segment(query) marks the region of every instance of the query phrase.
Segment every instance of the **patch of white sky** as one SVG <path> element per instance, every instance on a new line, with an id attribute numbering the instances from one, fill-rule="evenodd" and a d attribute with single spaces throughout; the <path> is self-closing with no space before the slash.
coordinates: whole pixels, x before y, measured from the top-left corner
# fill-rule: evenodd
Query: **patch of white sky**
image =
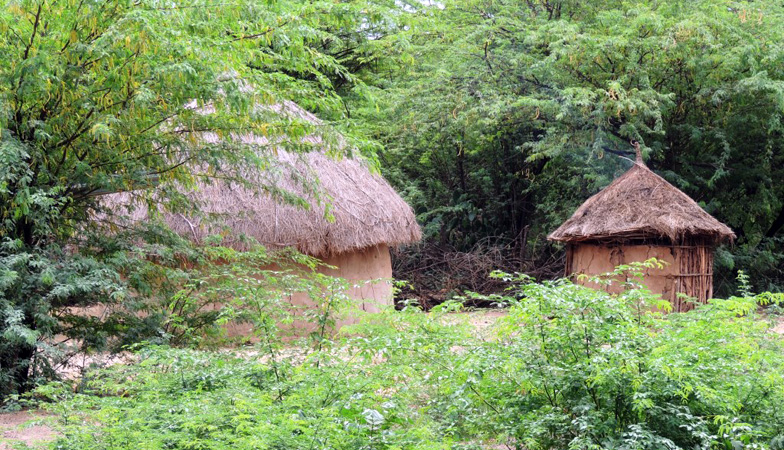
<path id="1" fill-rule="evenodd" d="M 445 5 L 443 2 L 435 0 L 413 0 L 409 1 L 395 0 L 395 5 L 402 11 L 408 13 L 415 13 L 420 12 L 421 9 L 434 7 L 441 10 L 445 9 Z M 369 30 L 374 26 L 365 18 L 360 25 L 360 29 L 365 30 Z M 381 38 L 385 34 L 370 32 L 368 35 L 368 39 L 372 40 Z M 403 30 L 408 30 L 411 28 L 407 25 L 403 25 Z"/>

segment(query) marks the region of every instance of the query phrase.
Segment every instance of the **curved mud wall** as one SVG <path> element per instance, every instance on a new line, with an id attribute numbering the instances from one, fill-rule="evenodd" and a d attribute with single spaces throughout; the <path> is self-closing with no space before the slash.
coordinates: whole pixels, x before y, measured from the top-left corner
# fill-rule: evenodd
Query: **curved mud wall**
<path id="1" fill-rule="evenodd" d="M 694 307 L 690 302 L 679 299 L 679 292 L 695 299 L 704 304 L 712 295 L 712 273 L 713 259 L 712 248 L 705 246 L 620 245 L 597 245 L 580 243 L 570 245 L 567 251 L 566 276 L 582 274 L 598 275 L 612 271 L 618 265 L 644 261 L 654 257 L 664 262 L 665 266 L 661 269 L 649 269 L 645 271 L 644 283 L 653 293 L 661 295 L 663 299 L 670 301 L 674 311 L 685 311 Z M 619 282 L 602 289 L 612 293 L 619 293 L 622 289 Z M 574 278 L 575 282 L 598 289 L 596 284 Z"/>
<path id="2" fill-rule="evenodd" d="M 318 271 L 326 275 L 344 278 L 350 285 L 347 294 L 355 303 L 344 310 L 336 322 L 336 329 L 349 324 L 357 323 L 361 314 L 379 312 L 381 307 L 393 304 L 391 255 L 387 244 L 380 244 L 372 247 L 322 258 L 323 263 L 336 268 L 321 267 Z M 299 315 L 308 307 L 315 307 L 315 304 L 306 293 L 299 292 L 288 296 L 288 300 L 295 308 L 295 316 Z M 227 330 L 230 336 L 251 335 L 250 324 L 227 324 Z M 316 327 L 311 321 L 294 319 L 293 328 L 307 332 L 314 331 Z M 265 270 L 279 270 L 276 266 L 261 267 Z M 297 331 L 295 335 L 300 335 L 302 331 Z"/>
<path id="3" fill-rule="evenodd" d="M 386 243 L 352 252 L 345 253 L 324 259 L 325 264 L 337 267 L 337 269 L 322 269 L 321 272 L 331 276 L 341 277 L 354 285 L 348 292 L 349 296 L 359 302 L 359 307 L 366 312 L 378 312 L 380 305 L 391 305 L 393 301 L 392 284 L 391 285 L 392 272 L 390 252 Z"/>

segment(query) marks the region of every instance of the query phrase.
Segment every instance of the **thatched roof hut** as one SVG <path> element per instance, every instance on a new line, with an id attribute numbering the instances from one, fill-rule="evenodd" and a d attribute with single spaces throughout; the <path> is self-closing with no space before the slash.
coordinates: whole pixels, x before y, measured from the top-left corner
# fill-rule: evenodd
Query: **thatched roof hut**
<path id="1" fill-rule="evenodd" d="M 286 150 L 286 142 L 270 142 L 267 137 L 251 134 L 234 137 L 249 147 L 255 145 L 266 152 L 264 169 L 247 169 L 236 176 L 252 184 L 252 188 L 235 181 L 207 178 L 193 189 L 183 193 L 200 206 L 199 215 L 163 213 L 163 220 L 175 231 L 196 241 L 214 234 L 224 235 L 224 244 L 243 250 L 247 243 L 240 237 L 247 236 L 270 248 L 293 247 L 303 253 L 319 257 L 325 257 L 383 244 L 394 246 L 419 241 L 421 232 L 410 207 L 381 175 L 373 171 L 368 163 L 359 157 L 329 156 L 321 147 L 321 137 L 307 136 L 301 139 L 312 151 L 297 154 Z M 320 120 L 291 101 L 268 107 L 280 114 L 320 125 Z M 133 192 L 108 195 L 111 209 L 132 205 L 136 200 Z M 132 221 L 145 220 L 146 214 L 144 208 L 132 208 Z M 203 141 L 214 143 L 222 140 L 216 133 L 205 132 L 200 134 Z"/>
<path id="2" fill-rule="evenodd" d="M 656 257 L 670 264 L 662 270 L 649 273 L 646 283 L 653 290 L 672 302 L 676 310 L 689 309 L 688 303 L 681 304 L 677 294 L 682 293 L 703 302 L 712 296 L 713 248 L 720 243 L 734 240 L 735 236 L 731 229 L 708 214 L 691 198 L 646 167 L 638 153 L 637 160 L 631 168 L 607 187 L 587 200 L 569 219 L 547 237 L 551 240 L 567 243 L 566 276 L 580 273 L 595 275 L 611 271 L 615 266 Z"/>
<path id="3" fill-rule="evenodd" d="M 643 162 L 636 162 L 630 169 L 601 191 L 582 204 L 570 218 L 548 236 L 550 240 L 565 242 L 598 241 L 609 239 L 615 241 L 623 239 L 630 240 L 658 238 L 665 238 L 675 242 L 688 238 L 699 237 L 715 242 L 732 240 L 735 236 L 731 229 L 708 214 L 691 198 L 646 167 Z"/>
<path id="4" fill-rule="evenodd" d="M 236 183 L 220 181 L 202 185 L 188 195 L 201 204 L 201 213 L 208 216 L 186 216 L 182 214 L 165 214 L 165 221 L 175 231 L 198 242 L 210 234 L 224 234 L 226 244 L 242 249 L 245 242 L 238 238 L 242 235 L 252 237 L 265 246 L 274 248 L 293 247 L 304 253 L 322 258 L 383 244 L 394 246 L 418 241 L 422 234 L 410 207 L 381 175 L 372 172 L 363 161 L 352 158 L 335 159 L 320 152 L 298 155 L 279 150 L 274 166 L 261 173 L 254 174 L 260 182 L 304 199 L 308 206 L 287 203 L 269 194 L 259 193 Z"/>
<path id="5" fill-rule="evenodd" d="M 222 179 L 206 179 L 190 191 L 179 190 L 200 206 L 200 213 L 188 214 L 164 212 L 160 215 L 168 226 L 180 234 L 198 242 L 211 235 L 223 235 L 223 244 L 242 250 L 247 249 L 247 236 L 270 248 L 293 247 L 303 253 L 317 257 L 337 269 L 323 268 L 324 272 L 344 278 L 359 285 L 349 294 L 355 298 L 385 303 L 392 301 L 390 283 L 368 283 L 372 280 L 392 278 L 389 247 L 419 241 L 421 232 L 411 208 L 380 174 L 374 172 L 367 162 L 357 157 L 331 156 L 321 147 L 321 137 L 309 136 L 299 139 L 295 146 L 304 142 L 314 150 L 304 153 L 289 152 L 281 141 L 270 142 L 266 137 L 248 134 L 234 137 L 244 144 L 265 150 L 265 169 L 247 169 L 236 175 L 260 189 L 251 188 L 237 181 Z M 130 206 L 131 221 L 145 220 L 147 213 L 144 207 L 134 208 L 139 193 L 125 192 L 107 196 L 106 202 L 112 210 Z M 318 124 L 318 119 L 291 102 L 270 106 L 282 115 L 290 115 Z M 206 142 L 220 142 L 218 134 L 206 132 L 199 137 Z"/>

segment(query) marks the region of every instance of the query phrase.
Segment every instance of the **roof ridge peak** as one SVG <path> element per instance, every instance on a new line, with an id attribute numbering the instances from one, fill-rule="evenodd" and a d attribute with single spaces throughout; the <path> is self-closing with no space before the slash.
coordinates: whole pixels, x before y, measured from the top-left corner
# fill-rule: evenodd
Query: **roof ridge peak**
<path id="1" fill-rule="evenodd" d="M 633 166 L 603 189 L 589 198 L 559 227 L 548 236 L 549 240 L 569 242 L 607 237 L 614 237 L 622 238 L 632 232 L 651 237 L 667 237 L 674 242 L 686 236 L 703 236 L 715 243 L 733 240 L 735 236 L 731 229 L 713 217 L 692 198 L 646 166 L 642 157 L 638 144 L 631 140 L 637 154 L 637 159 Z"/>
<path id="2" fill-rule="evenodd" d="M 645 167 L 645 164 L 643 160 L 640 145 L 639 141 L 633 140 L 632 139 L 631 143 L 635 150 L 635 157 L 636 155 L 635 163 L 639 165 L 641 165 Z"/>

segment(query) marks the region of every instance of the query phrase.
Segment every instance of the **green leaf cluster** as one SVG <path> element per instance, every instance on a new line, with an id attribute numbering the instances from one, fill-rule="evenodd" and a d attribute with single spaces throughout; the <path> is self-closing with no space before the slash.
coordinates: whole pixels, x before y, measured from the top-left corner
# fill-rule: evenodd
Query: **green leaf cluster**
<path id="1" fill-rule="evenodd" d="M 467 253 L 488 239 L 511 259 L 521 254 L 526 265 L 508 263 L 509 270 L 543 270 L 560 250 L 545 242 L 545 236 L 563 222 L 582 202 L 629 168 L 634 155 L 630 140 L 640 141 L 647 165 L 700 203 L 707 211 L 731 227 L 738 236 L 737 247 L 725 250 L 717 272 L 717 291 L 726 296 L 734 291 L 734 269 L 747 269 L 760 290 L 781 290 L 781 235 L 784 224 L 784 193 L 778 180 L 784 177 L 782 80 L 784 12 L 779 2 L 656 1 L 584 2 L 565 0 L 510 1 L 502 0 L 439 2 L 424 10 L 423 17 L 409 32 L 410 45 L 399 51 L 413 60 L 376 85 L 382 89 L 374 107 L 359 109 L 368 122 L 367 131 L 384 143 L 383 161 L 386 171 L 416 210 L 429 242 Z"/>
<path id="2" fill-rule="evenodd" d="M 49 399 L 63 426 L 63 437 L 52 446 L 63 449 L 140 448 L 452 448 L 475 449 L 499 446 L 516 449 L 779 449 L 782 441 L 784 389 L 784 341 L 771 330 L 770 317 L 759 313 L 758 304 L 781 304 L 784 298 L 778 293 L 714 300 L 687 313 L 663 314 L 666 303 L 643 288 L 637 276 L 656 261 L 622 267 L 598 281 L 613 283 L 623 274 L 623 290 L 613 295 L 562 280 L 537 283 L 523 275 L 497 273 L 510 284 L 507 293 L 492 298 L 510 309 L 489 328 L 476 328 L 458 302 L 447 302 L 426 313 L 413 306 L 370 316 L 328 346 L 307 347 L 290 344 L 270 351 L 263 344 L 254 350 L 236 354 L 148 348 L 137 355 L 137 361 L 88 374 L 74 395 L 67 384 L 44 386 L 34 395 Z"/>

